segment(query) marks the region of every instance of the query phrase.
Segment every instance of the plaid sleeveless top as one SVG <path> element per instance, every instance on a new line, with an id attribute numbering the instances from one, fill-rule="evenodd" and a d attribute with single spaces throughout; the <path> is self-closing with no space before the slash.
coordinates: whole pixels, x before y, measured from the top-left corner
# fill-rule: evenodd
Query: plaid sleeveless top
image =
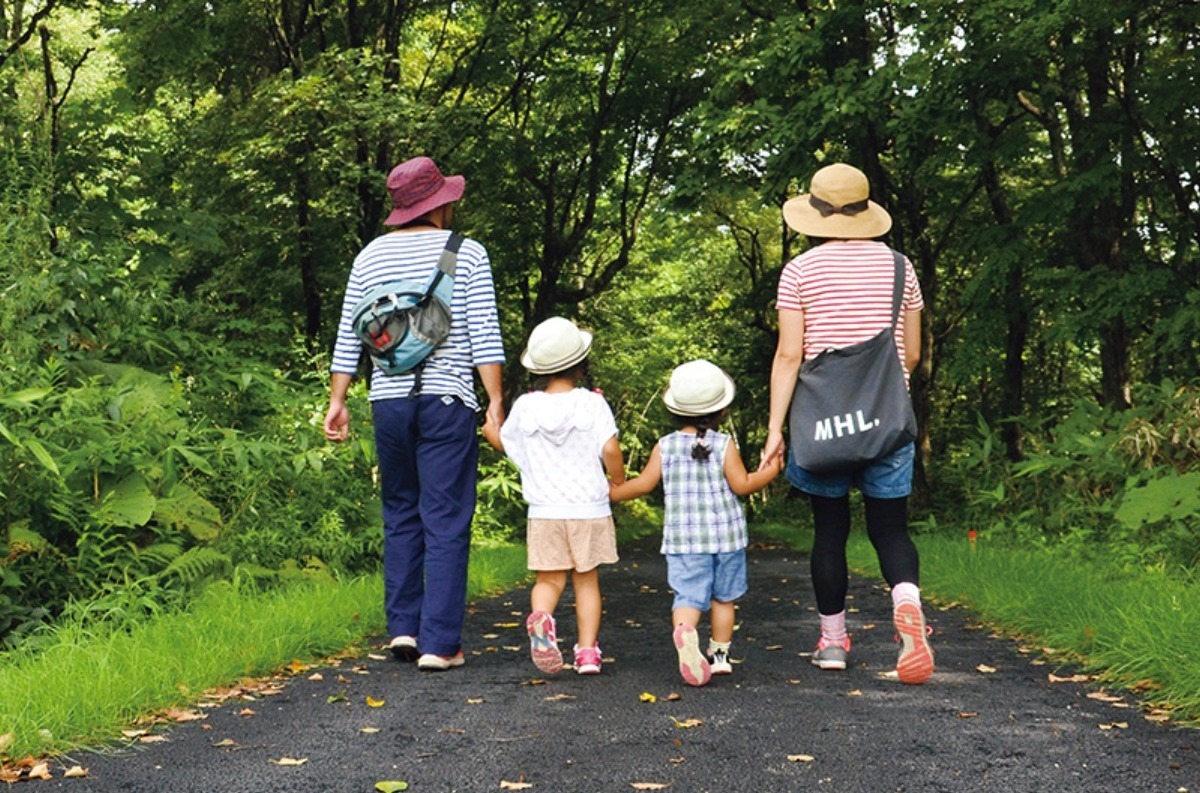
<path id="1" fill-rule="evenodd" d="M 710 554 L 731 552 L 745 548 L 748 543 L 746 518 L 739 498 L 728 485 L 723 471 L 726 451 L 733 439 L 724 433 L 708 430 L 704 439 L 711 444 L 712 453 L 707 460 L 694 460 L 690 454 L 697 437 L 694 433 L 675 432 L 660 439 L 659 444 L 662 461 L 662 483 L 665 499 L 663 540 L 661 552 L 665 554 Z"/>

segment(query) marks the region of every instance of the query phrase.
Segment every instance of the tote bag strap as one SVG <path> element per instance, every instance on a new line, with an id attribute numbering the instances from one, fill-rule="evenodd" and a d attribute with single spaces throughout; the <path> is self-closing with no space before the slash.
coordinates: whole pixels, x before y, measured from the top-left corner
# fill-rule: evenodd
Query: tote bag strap
<path id="1" fill-rule="evenodd" d="M 903 296 L 905 276 L 904 255 L 892 248 L 895 268 L 893 297 L 892 306 L 891 325 L 893 329 L 896 327 Z"/>

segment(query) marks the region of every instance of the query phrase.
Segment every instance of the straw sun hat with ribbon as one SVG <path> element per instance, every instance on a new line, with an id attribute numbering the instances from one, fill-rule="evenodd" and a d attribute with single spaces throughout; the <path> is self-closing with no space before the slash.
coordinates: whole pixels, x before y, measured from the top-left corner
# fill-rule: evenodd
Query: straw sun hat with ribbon
<path id="1" fill-rule="evenodd" d="M 809 192 L 788 200 L 783 206 L 783 215 L 788 227 L 808 236 L 830 239 L 872 239 L 883 235 L 891 228 L 892 220 L 888 212 L 869 198 L 870 188 L 868 180 L 863 172 L 849 165 L 838 163 L 821 168 L 812 176 Z"/>

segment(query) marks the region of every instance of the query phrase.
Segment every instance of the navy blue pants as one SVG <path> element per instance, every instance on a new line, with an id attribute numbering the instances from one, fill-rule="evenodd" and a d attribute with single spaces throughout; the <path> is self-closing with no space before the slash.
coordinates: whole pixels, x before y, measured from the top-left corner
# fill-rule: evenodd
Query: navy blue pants
<path id="1" fill-rule="evenodd" d="M 410 398 L 379 400 L 372 404 L 377 453 L 379 458 L 383 508 L 385 608 L 389 634 L 416 636 L 420 652 L 448 656 L 460 651 L 465 605 L 470 529 L 475 508 L 478 452 L 475 412 L 456 398 L 428 394 Z"/>

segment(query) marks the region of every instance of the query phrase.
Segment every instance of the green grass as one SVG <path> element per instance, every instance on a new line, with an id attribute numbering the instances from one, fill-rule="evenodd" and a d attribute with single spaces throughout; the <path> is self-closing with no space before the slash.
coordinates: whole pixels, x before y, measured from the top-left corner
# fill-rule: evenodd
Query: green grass
<path id="1" fill-rule="evenodd" d="M 1171 709 L 1180 722 L 1200 722 L 1200 656 L 1197 652 L 1197 639 L 1200 635 L 1200 582 L 1182 573 L 1119 570 L 1102 562 L 1082 560 L 1050 550 L 1027 550 L 989 544 L 981 540 L 973 547 L 963 535 L 927 534 L 914 536 L 921 558 L 922 591 L 931 599 L 943 603 L 956 602 L 972 610 L 980 620 L 1000 632 L 1046 652 L 1052 660 L 1075 665 L 1099 677 L 1108 687 L 1132 690 L 1151 704 Z M 855 528 L 848 547 L 848 561 L 858 573 L 881 578 L 874 551 L 861 528 Z M 811 529 L 772 521 L 754 526 L 755 532 L 806 550 L 811 546 Z"/>
<path id="2" fill-rule="evenodd" d="M 142 713 L 195 701 L 204 690 L 275 671 L 295 660 L 308 661 L 329 656 L 384 631 L 381 578 L 377 575 L 345 582 L 310 583 L 267 595 L 242 592 L 230 586 L 211 587 L 187 612 L 165 615 L 123 630 L 92 631 L 77 623 L 62 624 L 37 643 L 37 650 L 15 650 L 0 657 L 0 754 L 15 757 L 56 753 L 73 747 L 110 741 Z M 524 546 L 503 546 L 472 550 L 468 581 L 468 598 L 509 588 L 527 577 Z"/>

